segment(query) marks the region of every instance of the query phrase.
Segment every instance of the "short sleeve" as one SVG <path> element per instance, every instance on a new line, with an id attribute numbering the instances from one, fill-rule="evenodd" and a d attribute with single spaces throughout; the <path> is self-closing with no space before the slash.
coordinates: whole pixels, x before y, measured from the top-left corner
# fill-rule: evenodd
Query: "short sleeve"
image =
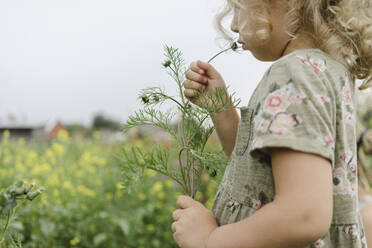
<path id="1" fill-rule="evenodd" d="M 327 79 L 326 72 L 327 68 L 326 61 L 319 58 L 311 58 L 298 55 L 294 55 L 286 59 L 273 64 L 265 82 L 268 86 L 266 94 L 259 99 L 256 108 L 253 120 L 253 135 L 252 144 L 249 151 L 251 156 L 256 160 L 265 156 L 269 156 L 268 148 L 278 147 L 287 148 L 297 151 L 319 155 L 329 160 L 334 168 L 334 162 L 336 114 L 336 101 L 334 91 Z"/>

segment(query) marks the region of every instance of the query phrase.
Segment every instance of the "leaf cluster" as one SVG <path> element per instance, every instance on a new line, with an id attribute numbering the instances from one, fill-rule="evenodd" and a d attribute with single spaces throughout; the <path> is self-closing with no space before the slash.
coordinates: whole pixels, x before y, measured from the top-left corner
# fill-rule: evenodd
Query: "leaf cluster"
<path id="1" fill-rule="evenodd" d="M 134 182 L 139 181 L 145 169 L 150 169 L 169 177 L 178 183 L 182 188 L 184 193 L 194 197 L 200 184 L 202 172 L 206 172 L 216 178 L 221 175 L 228 159 L 222 149 L 217 152 L 206 152 L 205 149 L 207 143 L 214 130 L 214 126 L 209 123 L 210 116 L 226 109 L 237 107 L 241 100 L 234 98 L 234 94 L 229 95 L 226 88 L 217 88 L 213 94 L 209 93 L 199 92 L 201 97 L 202 107 L 197 106 L 188 101 L 184 94 L 183 82 L 185 78 L 186 69 L 181 51 L 178 49 L 165 45 L 164 50 L 166 59 L 163 65 L 169 75 L 175 82 L 179 92 L 178 96 L 174 96 L 168 95 L 165 91 L 158 87 L 153 87 L 142 90 L 139 95 L 139 99 L 143 104 L 143 108 L 131 115 L 123 126 L 122 129 L 124 133 L 128 132 L 131 128 L 144 125 L 149 125 L 163 129 L 171 136 L 175 144 L 173 152 L 178 154 L 178 159 L 177 164 L 172 164 L 169 160 L 170 151 L 160 146 L 154 146 L 151 151 L 144 151 L 140 147 L 133 146 L 129 149 L 123 148 L 119 154 L 119 158 L 122 165 L 125 186 L 128 190 Z M 172 101 L 176 108 L 165 111 L 156 108 L 166 101 Z M 172 122 L 177 115 L 179 118 L 176 130 L 172 126 Z M 236 46 L 232 46 L 231 49 L 236 49 Z"/>

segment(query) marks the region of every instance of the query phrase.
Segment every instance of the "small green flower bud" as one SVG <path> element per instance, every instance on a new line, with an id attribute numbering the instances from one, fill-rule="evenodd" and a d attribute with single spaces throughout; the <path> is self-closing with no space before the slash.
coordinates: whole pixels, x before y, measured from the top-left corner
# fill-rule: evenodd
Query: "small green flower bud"
<path id="1" fill-rule="evenodd" d="M 29 185 L 24 188 L 24 194 L 27 194 L 31 189 L 31 188 L 35 186 L 35 183 L 33 183 Z"/>
<path id="2" fill-rule="evenodd" d="M 167 60 L 169 61 L 164 62 L 162 65 L 166 68 L 170 66 L 171 65 L 171 61 Z"/>
<path id="3" fill-rule="evenodd" d="M 231 46 L 231 49 L 234 51 L 238 49 L 238 46 L 236 42 L 233 42 Z"/>
<path id="4" fill-rule="evenodd" d="M 45 188 L 41 187 L 37 190 L 32 192 L 27 193 L 27 199 L 31 201 L 34 199 L 44 191 L 44 189 Z"/>
<path id="5" fill-rule="evenodd" d="M 154 95 L 153 98 L 154 102 L 159 102 L 160 100 L 159 96 L 158 95 Z"/>
<path id="6" fill-rule="evenodd" d="M 0 207 L 3 207 L 5 204 L 8 198 L 6 194 L 7 193 L 1 192 L 0 193 Z"/>
<path id="7" fill-rule="evenodd" d="M 13 184 L 17 187 L 22 187 L 24 185 L 24 181 L 20 180 L 16 182 Z"/>
<path id="8" fill-rule="evenodd" d="M 149 98 L 146 96 L 142 96 L 141 98 L 143 102 L 144 104 L 145 102 L 145 104 L 149 102 Z"/>
<path id="9" fill-rule="evenodd" d="M 19 195 L 23 195 L 25 191 L 25 188 L 27 187 L 22 187 L 24 186 L 16 188 L 15 187 L 14 194 L 14 195 L 19 196 Z"/>

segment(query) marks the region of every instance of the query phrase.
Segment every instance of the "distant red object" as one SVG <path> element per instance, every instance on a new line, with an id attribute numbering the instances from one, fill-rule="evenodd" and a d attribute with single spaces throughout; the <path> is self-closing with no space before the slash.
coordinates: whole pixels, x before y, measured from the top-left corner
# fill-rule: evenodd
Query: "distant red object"
<path id="1" fill-rule="evenodd" d="M 57 138 L 59 131 L 66 130 L 66 128 L 61 124 L 63 123 L 58 122 L 48 134 L 48 136 L 50 139 L 54 139 Z"/>

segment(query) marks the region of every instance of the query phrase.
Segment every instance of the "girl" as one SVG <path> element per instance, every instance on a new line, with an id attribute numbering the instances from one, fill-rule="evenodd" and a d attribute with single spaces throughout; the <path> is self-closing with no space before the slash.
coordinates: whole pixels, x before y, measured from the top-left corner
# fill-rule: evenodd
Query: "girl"
<path id="1" fill-rule="evenodd" d="M 361 123 L 359 121 L 357 124 L 357 134 L 358 140 L 357 144 L 358 156 L 358 166 L 359 174 L 358 172 L 359 186 L 359 209 L 361 213 L 362 218 L 365 229 L 367 244 L 372 245 L 372 194 L 371 190 L 372 180 L 372 174 L 370 170 L 370 166 L 366 160 L 365 155 L 372 155 L 372 130 L 365 130 Z"/>
<path id="2" fill-rule="evenodd" d="M 241 118 L 233 108 L 211 116 L 224 150 L 230 158 L 211 211 L 189 197 L 180 196 L 177 202 L 178 208 L 173 214 L 172 230 L 175 241 L 183 248 L 276 247 L 367 247 L 362 223 L 358 209 L 358 201 L 354 93 L 356 77 L 365 80 L 360 89 L 370 87 L 372 79 L 372 50 L 371 1 L 367 0 L 227 0 L 226 10 L 218 16 L 219 22 L 233 9 L 231 30 L 239 34 L 239 42 L 260 61 L 275 61 L 257 86 L 247 106 L 240 108 Z M 225 87 L 224 80 L 214 67 L 200 60 L 191 64 L 184 83 L 185 94 L 193 103 L 202 107 L 199 98 L 198 89 L 213 93 L 216 87 Z M 225 34 L 223 27 L 219 24 L 219 29 Z"/>

